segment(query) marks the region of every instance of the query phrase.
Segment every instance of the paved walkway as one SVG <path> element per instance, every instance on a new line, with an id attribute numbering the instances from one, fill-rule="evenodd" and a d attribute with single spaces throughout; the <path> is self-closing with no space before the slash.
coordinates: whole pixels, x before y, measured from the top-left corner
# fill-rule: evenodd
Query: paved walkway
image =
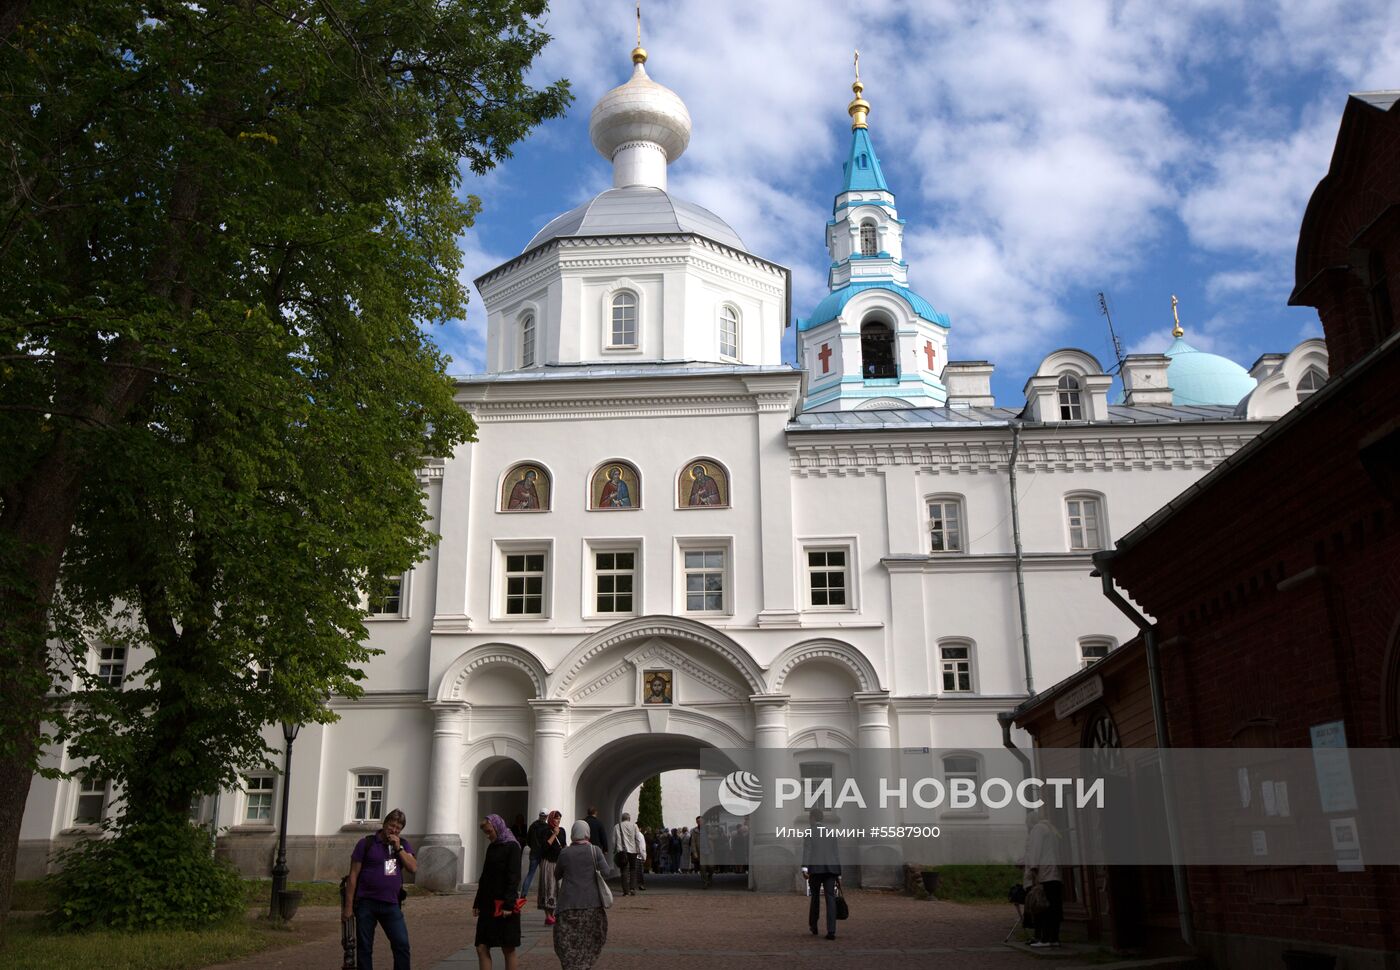
<path id="1" fill-rule="evenodd" d="M 710 891 L 689 888 L 689 879 L 678 885 L 651 878 L 649 891 L 632 898 L 618 898 L 610 912 L 609 940 L 596 970 L 655 970 L 659 967 L 702 970 L 777 970 L 788 967 L 817 968 L 948 967 L 975 970 L 1046 970 L 1089 966 L 1109 970 L 1101 952 L 1085 947 L 1040 952 L 1001 943 L 1015 918 L 1009 905 L 971 905 L 917 900 L 892 893 L 852 890 L 848 896 L 853 918 L 838 924 L 837 941 L 807 933 L 805 897 L 754 893 L 722 884 Z M 410 898 L 406 907 L 415 965 L 420 970 L 477 970 L 469 894 Z M 254 970 L 339 968 L 338 912 L 314 907 L 298 914 L 296 932 L 308 941 L 218 968 L 222 970 Z M 532 905 L 524 912 L 520 970 L 545 970 L 559 967 L 543 917 Z M 393 966 L 382 935 L 375 948 L 379 967 Z M 505 964 L 499 952 L 493 952 L 495 968 Z"/>

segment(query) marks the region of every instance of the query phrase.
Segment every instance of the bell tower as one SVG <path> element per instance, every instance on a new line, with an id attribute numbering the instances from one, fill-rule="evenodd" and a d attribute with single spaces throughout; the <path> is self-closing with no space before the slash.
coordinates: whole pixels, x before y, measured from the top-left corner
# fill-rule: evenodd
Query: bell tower
<path id="1" fill-rule="evenodd" d="M 941 377 L 947 361 L 948 318 L 909 287 L 907 265 L 902 256 L 903 223 L 874 149 L 868 126 L 871 105 L 864 98 L 856 51 L 854 96 L 848 106 L 852 133 L 849 155 L 843 167 L 843 180 L 826 227 L 826 241 L 831 260 L 828 275 L 829 293 L 807 318 L 798 320 L 798 354 L 809 378 L 804 410 L 847 410 L 859 408 L 944 405 L 948 394 Z"/>

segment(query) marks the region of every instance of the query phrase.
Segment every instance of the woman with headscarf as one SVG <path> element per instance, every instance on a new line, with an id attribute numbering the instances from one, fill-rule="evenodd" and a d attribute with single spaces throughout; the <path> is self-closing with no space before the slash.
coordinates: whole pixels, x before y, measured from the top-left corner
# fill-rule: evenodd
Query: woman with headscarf
<path id="1" fill-rule="evenodd" d="M 538 888 L 537 905 L 546 912 L 545 926 L 550 926 L 556 923 L 555 915 L 557 890 L 556 864 L 568 840 L 560 825 L 562 814 L 559 810 L 552 810 L 547 817 L 548 830 L 543 834 Z"/>
<path id="2" fill-rule="evenodd" d="M 516 948 L 520 945 L 521 935 L 519 908 L 517 900 L 521 866 L 521 846 L 514 834 L 500 815 L 492 814 L 482 821 L 481 830 L 489 841 L 473 905 L 473 916 L 477 919 L 475 946 L 481 970 L 492 970 L 491 947 L 500 947 L 504 955 L 506 970 L 516 970 Z"/>
<path id="3" fill-rule="evenodd" d="M 607 938 L 608 923 L 595 872 L 611 875 L 611 867 L 604 852 L 590 843 L 590 831 L 586 820 L 575 821 L 571 829 L 572 843 L 561 852 L 556 868 L 559 885 L 557 904 L 557 923 L 554 930 L 554 949 L 564 970 L 590 970 L 600 955 Z"/>

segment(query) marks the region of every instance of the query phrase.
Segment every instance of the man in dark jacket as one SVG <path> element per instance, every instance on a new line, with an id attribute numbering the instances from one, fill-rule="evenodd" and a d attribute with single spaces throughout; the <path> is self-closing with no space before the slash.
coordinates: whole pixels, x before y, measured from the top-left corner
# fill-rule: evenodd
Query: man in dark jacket
<path id="1" fill-rule="evenodd" d="M 841 870 L 838 839 L 824 823 L 821 809 L 812 809 L 810 817 L 810 834 L 804 837 L 802 860 L 802 871 L 808 882 L 810 899 L 809 910 L 809 928 L 812 935 L 817 935 L 820 900 L 825 896 L 826 912 L 827 940 L 834 940 L 836 927 L 836 896 L 839 889 Z"/>
<path id="2" fill-rule="evenodd" d="M 541 811 L 536 821 L 531 824 L 526 835 L 526 845 L 529 850 L 530 858 L 527 874 L 520 891 L 520 898 L 528 898 L 530 886 L 542 859 L 543 845 L 549 831 L 546 812 Z"/>
<path id="3" fill-rule="evenodd" d="M 598 816 L 596 807 L 589 807 L 586 819 L 590 832 L 590 843 L 601 849 L 606 857 L 608 849 L 606 830 Z"/>

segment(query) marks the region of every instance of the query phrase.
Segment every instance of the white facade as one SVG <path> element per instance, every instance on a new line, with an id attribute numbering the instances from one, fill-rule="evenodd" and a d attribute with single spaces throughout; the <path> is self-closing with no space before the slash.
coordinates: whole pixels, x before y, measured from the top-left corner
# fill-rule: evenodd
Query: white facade
<path id="1" fill-rule="evenodd" d="M 442 543 L 406 577 L 395 611 L 370 620 L 371 660 L 361 701 L 333 701 L 340 722 L 304 728 L 294 746 L 289 847 L 294 878 L 339 874 L 356 834 L 374 827 L 375 809 L 403 808 L 422 847 L 420 881 L 446 887 L 475 872 L 479 816 L 560 808 L 568 820 L 594 804 L 611 820 L 640 781 L 663 770 L 696 767 L 701 749 L 763 747 L 988 749 L 1002 745 L 996 714 L 1077 670 L 1094 648 L 1126 641 L 1135 632 L 1090 579 L 1091 559 L 1267 426 L 1230 408 L 1109 407 L 1108 379 L 1093 356 L 1072 349 L 1047 356 L 1014 408 L 991 407 L 989 363 L 945 361 L 949 330 L 917 315 L 905 299 L 880 288 L 862 292 L 830 326 L 800 335 L 804 373 L 781 363 L 781 339 L 789 316 L 787 271 L 748 252 L 716 217 L 665 194 L 664 171 L 636 159 L 674 155 L 680 116 L 669 102 L 645 118 L 647 99 L 611 93 L 594 113 L 595 144 L 613 121 L 604 104 L 665 128 L 651 144 L 629 128 L 619 189 L 644 208 L 641 226 L 579 218 L 479 281 L 488 316 L 488 374 L 459 381 L 458 398 L 479 423 L 479 439 L 423 471 L 424 497 Z M 812 354 L 824 343 L 858 355 L 862 315 L 882 311 L 895 317 L 900 341 L 939 337 L 937 386 L 951 403 L 933 408 L 924 377 L 828 408 L 803 409 L 820 387 Z M 263 814 L 263 779 L 218 801 L 223 846 L 252 873 L 269 866 L 280 793 Z M 74 831 L 78 782 L 35 779 L 21 836 L 24 871 L 43 869 L 45 852 Z M 1027 630 L 1021 631 L 1010 470 L 1014 446 Z M 859 219 L 827 228 L 833 257 L 859 247 Z M 670 704 L 645 704 L 649 670 L 670 672 Z M 616 466 L 631 507 L 595 508 Z M 698 490 L 697 463 L 716 481 L 717 495 Z M 523 489 L 522 463 L 533 467 L 534 510 Z M 897 231 L 881 257 L 890 268 L 900 260 Z M 1064 397 L 1063 376 L 1073 375 L 1080 398 Z"/>

